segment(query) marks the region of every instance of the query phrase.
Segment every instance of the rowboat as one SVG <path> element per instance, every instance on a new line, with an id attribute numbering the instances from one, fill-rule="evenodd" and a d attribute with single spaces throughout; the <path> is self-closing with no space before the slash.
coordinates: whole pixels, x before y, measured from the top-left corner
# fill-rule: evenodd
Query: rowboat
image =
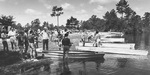
<path id="1" fill-rule="evenodd" d="M 102 53 L 96 53 L 92 51 L 83 51 L 79 50 L 81 51 L 77 50 L 70 50 L 68 56 L 70 58 L 78 58 L 76 59 L 83 58 L 91 58 L 102 57 L 106 54 Z M 38 48 L 37 51 L 38 56 L 42 56 L 44 53 L 44 57 L 51 58 L 62 58 L 63 56 L 63 51 L 61 50 L 52 50 L 46 51 L 42 51 L 41 52 L 42 48 Z"/>

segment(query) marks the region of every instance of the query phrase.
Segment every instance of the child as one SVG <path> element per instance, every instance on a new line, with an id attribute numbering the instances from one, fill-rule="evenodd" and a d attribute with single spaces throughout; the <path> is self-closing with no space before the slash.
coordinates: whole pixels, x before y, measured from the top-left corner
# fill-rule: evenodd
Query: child
<path id="1" fill-rule="evenodd" d="M 3 32 L 1 35 L 2 40 L 3 48 L 4 51 L 8 51 L 8 47 L 7 38 L 8 38 L 6 32 Z"/>

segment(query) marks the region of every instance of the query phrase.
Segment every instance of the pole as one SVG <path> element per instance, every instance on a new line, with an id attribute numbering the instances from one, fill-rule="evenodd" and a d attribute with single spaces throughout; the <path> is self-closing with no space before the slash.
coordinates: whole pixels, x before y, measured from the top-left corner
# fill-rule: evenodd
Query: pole
<path id="1" fill-rule="evenodd" d="M 57 16 L 57 26 L 59 26 L 59 16 Z"/>

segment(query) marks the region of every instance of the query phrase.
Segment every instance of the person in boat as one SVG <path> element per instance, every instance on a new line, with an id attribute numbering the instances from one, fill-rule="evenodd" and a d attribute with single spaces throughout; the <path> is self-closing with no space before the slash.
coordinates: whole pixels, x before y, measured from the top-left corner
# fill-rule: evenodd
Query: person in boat
<path id="1" fill-rule="evenodd" d="M 93 46 L 98 47 L 102 46 L 101 39 L 101 37 L 98 31 L 96 31 L 94 35 L 94 42 Z"/>
<path id="2" fill-rule="evenodd" d="M 69 37 L 68 39 L 68 34 L 65 34 L 63 39 L 62 40 L 63 53 L 64 58 L 67 58 L 68 56 L 69 51 L 71 46 L 72 46 L 72 42 L 71 44 Z"/>

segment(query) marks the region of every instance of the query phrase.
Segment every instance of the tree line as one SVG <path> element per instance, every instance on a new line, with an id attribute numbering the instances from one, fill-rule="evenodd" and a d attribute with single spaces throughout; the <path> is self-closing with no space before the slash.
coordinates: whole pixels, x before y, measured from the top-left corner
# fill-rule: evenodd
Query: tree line
<path id="1" fill-rule="evenodd" d="M 113 9 L 110 11 L 108 11 L 104 14 L 103 19 L 99 18 L 95 15 L 92 15 L 88 20 L 80 22 L 82 23 L 81 25 L 81 29 L 92 29 L 96 30 L 94 29 L 101 31 L 110 31 L 123 32 L 129 34 L 140 33 L 144 31 L 142 30 L 144 30 L 148 31 L 150 23 L 150 12 L 145 12 L 144 16 L 142 18 L 140 15 L 136 14 L 136 12 L 130 7 L 129 6 L 128 2 L 125 0 L 120 0 L 116 5 L 116 9 L 117 10 Z M 116 14 L 120 14 L 121 16 L 122 17 L 118 17 L 118 15 Z"/>

